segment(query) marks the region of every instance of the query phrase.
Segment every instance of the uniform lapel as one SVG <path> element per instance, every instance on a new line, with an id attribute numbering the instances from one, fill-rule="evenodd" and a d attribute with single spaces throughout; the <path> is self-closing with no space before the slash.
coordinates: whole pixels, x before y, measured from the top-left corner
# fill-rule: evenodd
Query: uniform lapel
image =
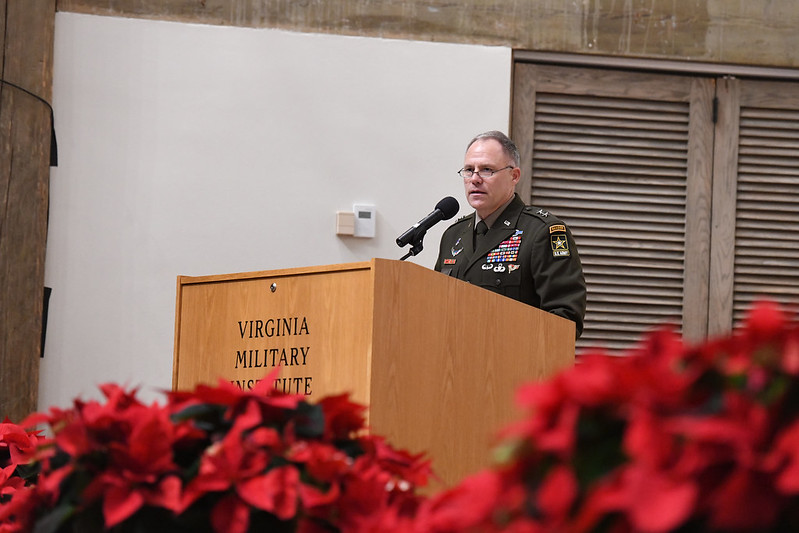
<path id="1" fill-rule="evenodd" d="M 455 236 L 455 240 L 451 248 L 450 253 L 453 258 L 462 254 L 462 258 L 469 260 L 473 253 L 473 248 L 474 214 L 468 224 L 464 225 L 463 229 Z"/>

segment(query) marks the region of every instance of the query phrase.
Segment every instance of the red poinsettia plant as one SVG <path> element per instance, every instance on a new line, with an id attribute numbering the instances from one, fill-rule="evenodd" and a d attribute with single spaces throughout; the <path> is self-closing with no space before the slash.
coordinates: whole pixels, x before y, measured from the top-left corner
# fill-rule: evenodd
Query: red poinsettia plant
<path id="1" fill-rule="evenodd" d="M 12 453 L 4 471 L 0 532 L 35 531 L 39 533 L 74 531 L 157 532 L 192 532 L 299 531 L 308 533 L 334 530 L 383 531 L 414 511 L 420 500 L 413 489 L 428 482 L 429 461 L 393 448 L 381 438 L 364 434 L 364 407 L 350 401 L 347 395 L 325 397 L 315 404 L 267 388 L 268 379 L 249 392 L 221 381 L 217 387 L 199 386 L 193 391 L 169 394 L 166 405 L 146 405 L 138 400 L 135 393 L 114 385 L 102 386 L 106 401 L 75 401 L 72 410 L 52 409 L 48 414 L 34 415 L 21 425 L 47 423 L 54 437 L 40 446 L 34 456 L 37 434 L 26 433 L 14 424 L 2 436 Z M 38 480 L 27 479 L 13 472 L 35 458 Z"/>
<path id="2" fill-rule="evenodd" d="M 581 354 L 578 364 L 547 381 L 523 386 L 518 392 L 518 400 L 531 414 L 505 431 L 498 465 L 423 503 L 415 518 L 416 531 L 602 532 L 799 531 L 799 326 L 775 305 L 763 303 L 753 308 L 743 326 L 730 336 L 687 347 L 678 335 L 667 330 L 655 332 L 624 358 L 599 352 Z"/>
<path id="3" fill-rule="evenodd" d="M 393 449 L 381 437 L 364 434 L 364 409 L 344 396 L 324 398 L 315 405 L 262 388 L 244 392 L 228 384 L 169 394 L 166 406 L 140 404 L 135 393 L 113 385 L 104 386 L 105 403 L 76 401 L 72 409 L 34 416 L 20 426 L 6 423 L 0 431 L 0 532 L 191 531 L 212 533 L 249 531 L 446 533 L 453 532 L 669 532 L 742 531 L 775 532 L 799 530 L 799 323 L 771 303 L 754 306 L 742 327 L 726 337 L 690 346 L 669 329 L 654 332 L 623 357 L 598 351 L 580 354 L 576 365 L 547 380 L 520 387 L 517 397 L 529 414 L 500 434 L 497 464 L 430 498 L 416 492 L 431 474 L 424 458 Z M 43 421 L 52 428 L 52 440 L 20 428 Z"/>
<path id="4" fill-rule="evenodd" d="M 22 427 L 13 423 L 7 417 L 0 426 L 0 515 L 1 517 L 9 506 L 8 502 L 18 494 L 24 494 L 32 479 L 37 475 L 36 468 L 32 463 L 39 445 L 44 442 L 40 431 L 27 431 Z M 0 533 L 15 531 L 17 527 L 6 523 L 4 519 L 0 517 Z"/>

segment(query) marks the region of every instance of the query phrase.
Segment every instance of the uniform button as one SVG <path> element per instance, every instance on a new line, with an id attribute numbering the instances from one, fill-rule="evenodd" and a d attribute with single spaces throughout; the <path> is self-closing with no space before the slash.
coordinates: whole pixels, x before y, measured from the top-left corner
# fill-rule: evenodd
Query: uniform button
<path id="1" fill-rule="evenodd" d="M 502 285 L 502 283 L 501 279 L 496 279 L 494 283 L 495 286 L 498 287 Z"/>

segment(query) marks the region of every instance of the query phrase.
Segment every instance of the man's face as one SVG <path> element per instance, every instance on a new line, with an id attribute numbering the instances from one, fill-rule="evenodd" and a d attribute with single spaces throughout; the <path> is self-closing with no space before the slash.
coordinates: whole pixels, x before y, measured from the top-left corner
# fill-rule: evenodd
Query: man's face
<path id="1" fill-rule="evenodd" d="M 515 167 L 499 171 L 489 178 L 482 178 L 478 176 L 477 172 L 483 169 L 497 170 L 509 166 L 513 166 L 513 161 L 504 152 L 500 143 L 493 139 L 482 139 L 473 143 L 468 149 L 465 155 L 463 168 L 475 172 L 472 177 L 464 180 L 465 191 L 468 203 L 475 209 L 480 217 L 484 219 L 505 203 L 513 196 L 516 184 L 519 180 L 521 172 L 519 168 Z"/>

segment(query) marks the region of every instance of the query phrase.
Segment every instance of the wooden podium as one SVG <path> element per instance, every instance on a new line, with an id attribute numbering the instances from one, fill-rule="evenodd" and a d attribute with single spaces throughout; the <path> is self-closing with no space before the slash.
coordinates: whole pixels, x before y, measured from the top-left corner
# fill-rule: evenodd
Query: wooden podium
<path id="1" fill-rule="evenodd" d="M 248 389 L 278 366 L 281 372 L 275 387 L 290 393 L 310 394 L 310 400 L 349 391 L 354 400 L 367 405 L 370 430 L 386 437 L 393 446 L 415 452 L 427 452 L 439 477 L 449 486 L 490 463 L 494 432 L 518 416 L 513 399 L 518 384 L 547 376 L 573 363 L 575 330 L 572 322 L 411 263 L 373 258 L 371 262 L 234 274 L 178 278 L 173 379 L 173 390 L 189 389 L 200 383 L 216 384 L 220 377 Z"/>

